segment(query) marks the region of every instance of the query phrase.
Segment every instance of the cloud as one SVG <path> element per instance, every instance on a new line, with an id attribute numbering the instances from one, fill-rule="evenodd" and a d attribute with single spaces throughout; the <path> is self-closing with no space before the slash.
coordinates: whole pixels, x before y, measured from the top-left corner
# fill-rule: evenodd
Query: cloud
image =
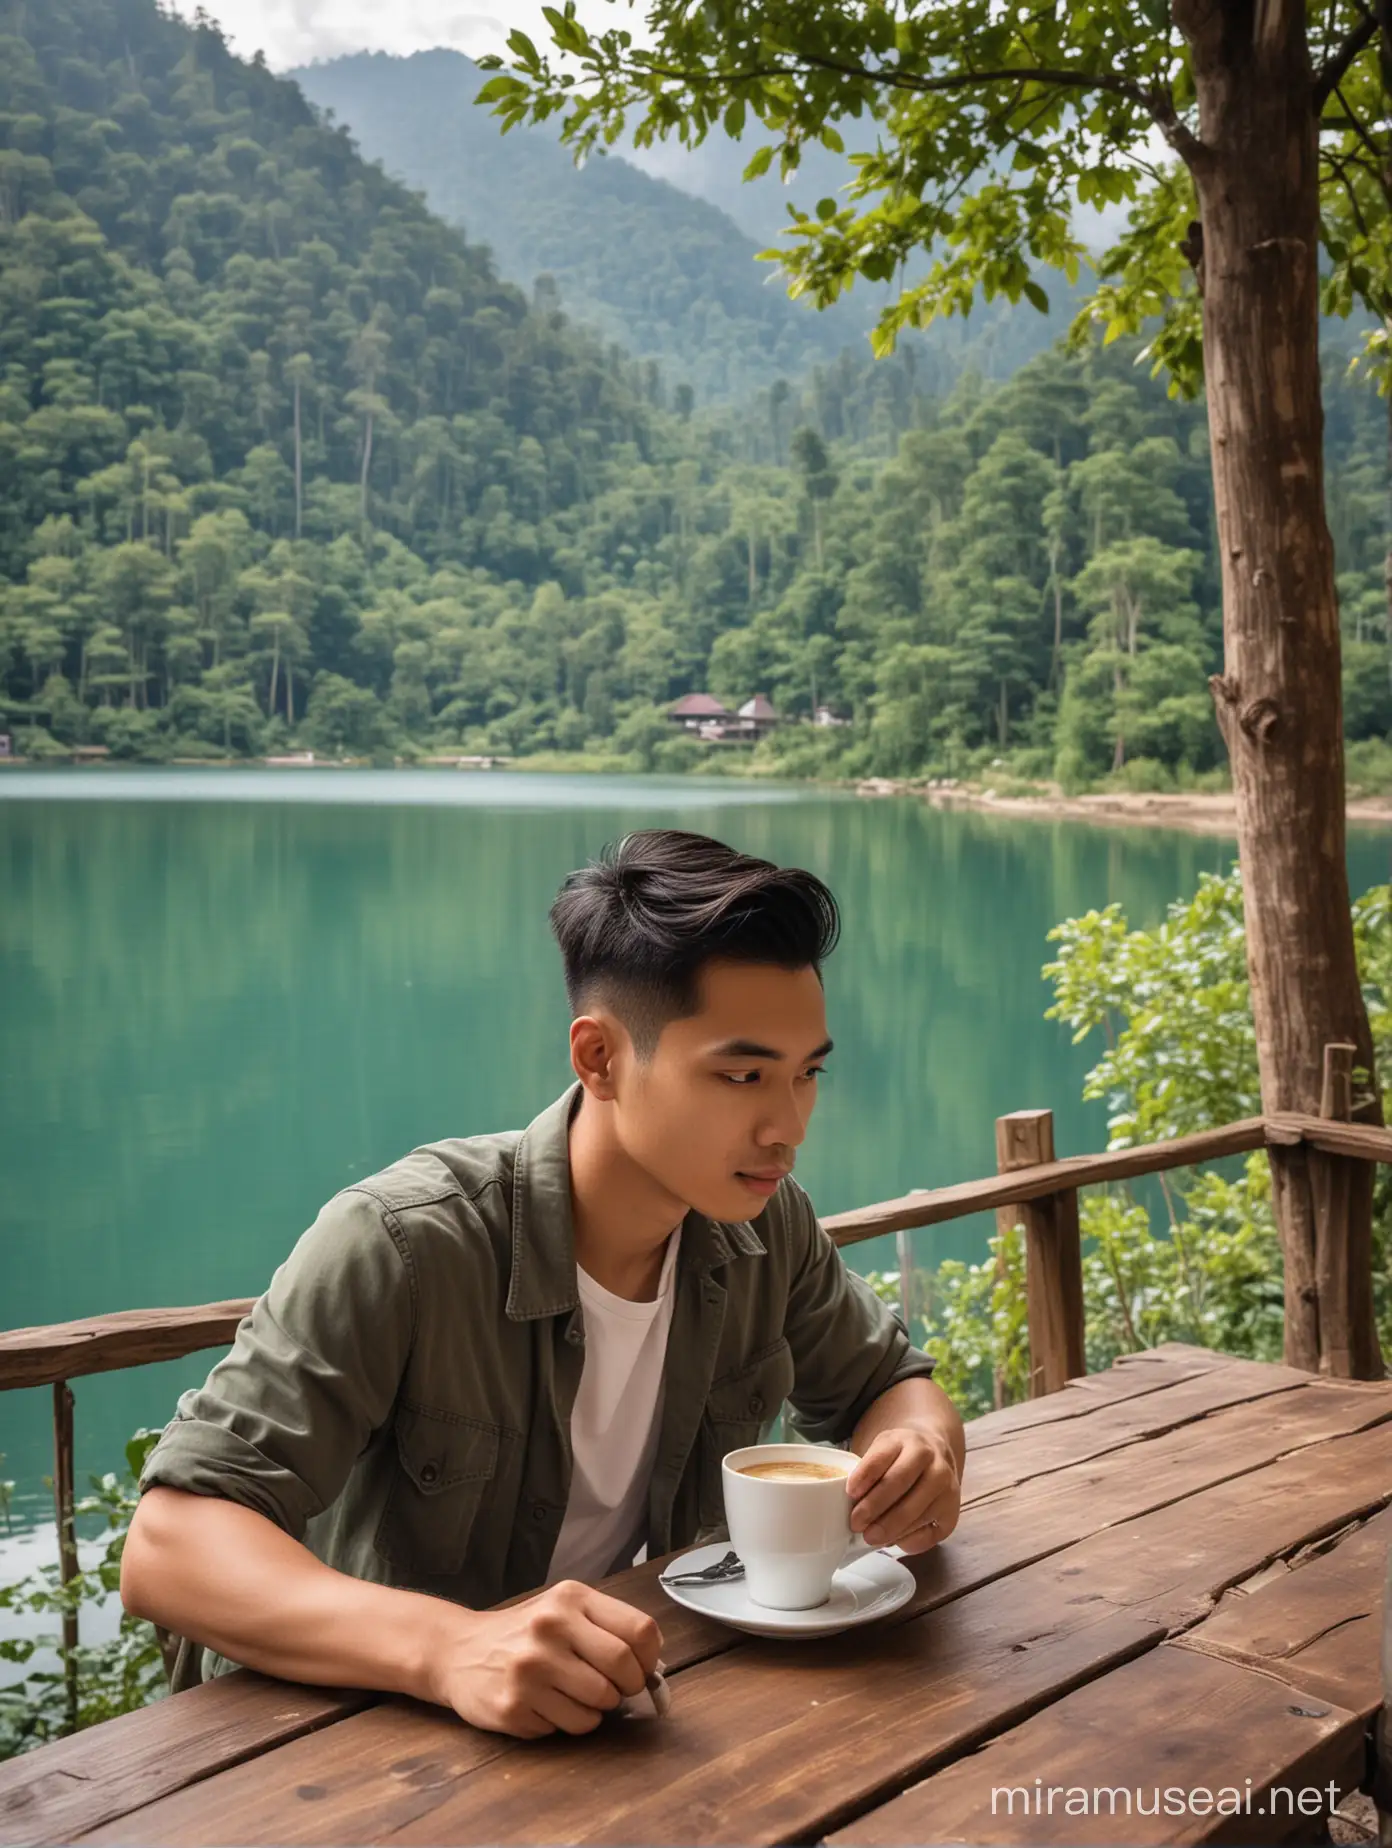
<path id="1" fill-rule="evenodd" d="M 495 0 L 495 13 L 485 14 L 461 10 L 457 0 L 396 0 L 385 6 L 378 0 L 208 0 L 206 9 L 217 19 L 235 52 L 246 58 L 261 50 L 272 68 L 281 69 L 361 51 L 384 51 L 400 55 L 443 46 L 474 56 L 504 48 L 508 31 L 518 24 L 530 30 L 539 19 L 539 8 L 526 0 Z M 177 11 L 190 19 L 199 0 L 172 0 Z"/>

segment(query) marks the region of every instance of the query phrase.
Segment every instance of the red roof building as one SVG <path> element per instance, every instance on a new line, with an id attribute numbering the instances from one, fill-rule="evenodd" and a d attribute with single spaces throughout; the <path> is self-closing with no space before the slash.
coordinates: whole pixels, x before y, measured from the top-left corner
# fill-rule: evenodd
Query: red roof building
<path id="1" fill-rule="evenodd" d="M 702 692 L 692 692 L 671 703 L 666 710 L 670 721 L 693 731 L 706 723 L 726 721 L 732 717 L 728 709 L 712 695 Z"/>

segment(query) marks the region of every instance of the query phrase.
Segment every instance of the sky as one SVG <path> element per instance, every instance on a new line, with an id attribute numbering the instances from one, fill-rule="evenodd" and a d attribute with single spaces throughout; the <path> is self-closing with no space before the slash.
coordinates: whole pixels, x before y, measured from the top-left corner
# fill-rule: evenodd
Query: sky
<path id="1" fill-rule="evenodd" d="M 205 0 L 205 10 L 218 21 L 236 53 L 249 59 L 260 49 L 276 71 L 361 50 L 406 54 L 440 45 L 474 56 L 504 48 L 508 32 L 518 26 L 538 37 L 544 30 L 539 0 L 475 0 L 472 9 L 456 0 Z M 594 2 L 581 13 L 591 23 L 605 16 L 614 24 L 623 9 Z M 175 10 L 191 18 L 198 0 L 174 0 Z"/>

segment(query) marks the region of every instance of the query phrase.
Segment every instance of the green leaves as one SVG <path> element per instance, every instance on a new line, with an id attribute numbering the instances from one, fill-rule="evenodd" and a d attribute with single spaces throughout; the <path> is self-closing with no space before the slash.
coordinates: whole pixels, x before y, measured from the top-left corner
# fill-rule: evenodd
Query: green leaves
<path id="1" fill-rule="evenodd" d="M 69 1584 L 61 1584 L 57 1565 L 46 1565 L 23 1580 L 0 1587 L 0 1609 L 57 1620 L 72 1611 L 87 1615 L 119 1592 L 121 1554 L 137 1500 L 137 1476 L 159 1433 L 141 1429 L 125 1445 L 128 1476 L 89 1477 L 89 1493 L 75 1504 L 79 1535 L 97 1521 L 106 1528 L 105 1543 L 94 1560 L 87 1539 L 80 1542 L 89 1562 Z M 70 1656 L 78 1678 L 78 1729 L 145 1705 L 165 1689 L 163 1660 L 152 1625 L 122 1613 L 116 1636 L 99 1644 L 80 1643 Z M 0 1760 L 67 1733 L 67 1655 L 58 1630 L 35 1637 L 10 1638 L 0 1642 L 0 1661 L 26 1668 L 40 1651 L 58 1654 L 59 1670 L 33 1670 L 0 1689 Z"/>
<path id="2" fill-rule="evenodd" d="M 502 74 L 488 79 L 477 92 L 476 101 L 481 104 L 489 104 L 526 96 L 526 85 L 518 78 L 509 74 Z"/>
<path id="3" fill-rule="evenodd" d="M 539 75 L 543 68 L 541 57 L 530 37 L 519 28 L 514 28 L 508 35 L 508 46 L 519 68 L 534 75 Z"/>

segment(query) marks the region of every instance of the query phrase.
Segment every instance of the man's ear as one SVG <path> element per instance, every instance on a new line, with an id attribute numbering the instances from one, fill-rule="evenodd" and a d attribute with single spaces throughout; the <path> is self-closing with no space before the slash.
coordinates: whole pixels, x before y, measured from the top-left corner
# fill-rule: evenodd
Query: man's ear
<path id="1" fill-rule="evenodd" d="M 615 1065 L 623 1030 L 613 1015 L 601 1010 L 593 1014 L 582 1015 L 571 1022 L 570 1047 L 572 1068 L 589 1095 L 601 1102 L 613 1101 L 617 1090 Z"/>

